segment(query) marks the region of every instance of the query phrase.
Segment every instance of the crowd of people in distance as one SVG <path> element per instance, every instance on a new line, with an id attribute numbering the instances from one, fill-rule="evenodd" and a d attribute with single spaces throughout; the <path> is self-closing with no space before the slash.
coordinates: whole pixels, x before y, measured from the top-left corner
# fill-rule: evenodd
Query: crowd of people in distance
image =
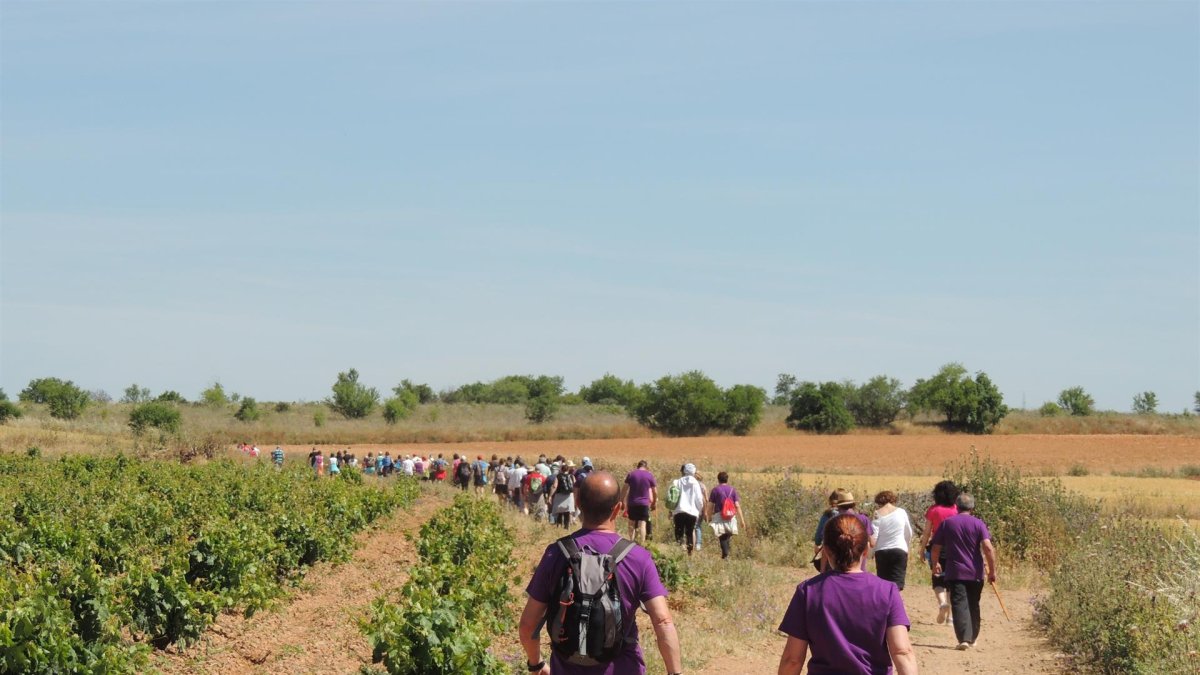
<path id="1" fill-rule="evenodd" d="M 578 464 L 562 455 L 526 460 L 520 456 L 434 455 L 369 452 L 361 459 L 350 449 L 323 453 L 314 447 L 307 459 L 316 476 L 336 475 L 349 466 L 383 479 L 395 475 L 445 483 L 480 496 L 493 495 L 502 506 L 564 530 L 565 535 L 547 549 L 526 590 L 528 598 L 520 623 L 520 639 L 532 674 L 645 673 L 644 657 L 637 642 L 636 611 L 641 606 L 650 616 L 667 673 L 682 673 L 682 661 L 665 590 L 649 552 L 640 546 L 653 539 L 653 514 L 662 506 L 668 509 L 675 543 L 690 556 L 701 549 L 706 529 L 718 543 L 722 560 L 730 557 L 733 538 L 746 530 L 746 511 L 727 471 L 719 471 L 710 490 L 695 463 L 684 463 L 663 488 L 647 462 L 642 460 L 619 480 L 584 456 Z M 818 574 L 799 584 L 778 628 L 787 638 L 777 670 L 780 675 L 799 675 L 807 662 L 810 673 L 917 673 L 918 665 L 908 634 L 910 622 L 902 597 L 916 527 L 892 490 L 876 493 L 872 515 L 865 514 L 852 491 L 833 489 L 814 531 L 812 564 Z M 939 624 L 952 622 L 957 650 L 975 647 L 981 630 L 980 598 L 985 584 L 996 582 L 996 554 L 987 525 L 974 515 L 975 499 L 950 481 L 940 481 L 932 490 L 934 504 L 926 510 L 917 550 L 930 571 Z M 589 556 L 600 556 L 602 569 L 615 569 L 615 575 L 594 583 L 621 601 L 606 610 L 619 615 L 615 629 L 591 633 L 562 627 L 577 615 L 561 611 L 565 599 L 579 592 L 577 577 L 597 568 L 582 561 Z M 561 631 L 553 640 L 549 663 L 541 659 L 541 628 Z M 277 467 L 283 466 L 284 452 L 278 445 L 269 457 Z M 595 645 L 599 632 L 618 639 L 617 644 Z M 257 447 L 243 442 L 238 450 L 257 459 Z M 875 574 L 869 573 L 869 559 L 875 560 Z"/>

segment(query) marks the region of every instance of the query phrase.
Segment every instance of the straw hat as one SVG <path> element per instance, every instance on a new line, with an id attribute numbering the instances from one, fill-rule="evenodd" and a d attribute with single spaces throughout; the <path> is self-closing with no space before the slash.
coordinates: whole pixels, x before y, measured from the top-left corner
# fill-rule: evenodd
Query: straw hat
<path id="1" fill-rule="evenodd" d="M 835 497 L 837 507 L 838 506 L 855 506 L 857 503 L 852 492 L 848 491 L 838 491 Z"/>

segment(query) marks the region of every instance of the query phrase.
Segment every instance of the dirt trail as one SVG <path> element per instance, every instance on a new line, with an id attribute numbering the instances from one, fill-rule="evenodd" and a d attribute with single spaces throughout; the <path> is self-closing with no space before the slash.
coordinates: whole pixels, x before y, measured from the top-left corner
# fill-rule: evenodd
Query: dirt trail
<path id="1" fill-rule="evenodd" d="M 968 673 L 1045 675 L 1069 671 L 1068 665 L 1033 625 L 1031 595 L 1025 591 L 1004 591 L 1004 600 L 1014 620 L 1007 622 L 990 589 L 981 602 L 982 618 L 981 636 L 975 649 L 962 652 L 955 650 L 954 632 L 949 622 L 944 625 L 936 624 L 936 603 L 930 588 L 910 586 L 902 593 L 911 623 L 910 637 L 916 650 L 920 672 L 924 674 L 941 675 Z M 736 673 L 774 673 L 785 642 L 785 637 L 777 636 L 750 643 L 735 653 L 720 655 L 711 659 L 697 672 L 703 675 L 730 675 Z"/>
<path id="2" fill-rule="evenodd" d="M 350 673 L 371 662 L 370 647 L 357 626 L 357 618 L 364 615 L 366 607 L 382 590 L 385 577 L 388 587 L 395 587 L 407 580 L 406 567 L 416 561 L 415 549 L 403 534 L 414 531 L 447 501 L 440 496 L 425 494 L 408 510 L 397 511 L 356 536 L 359 546 L 350 561 L 341 565 L 319 564 L 309 571 L 300 590 L 276 608 L 245 619 L 238 615 L 221 615 L 199 644 L 180 654 L 162 654 L 155 665 L 165 673 L 220 673 L 227 675 L 246 673 Z"/>

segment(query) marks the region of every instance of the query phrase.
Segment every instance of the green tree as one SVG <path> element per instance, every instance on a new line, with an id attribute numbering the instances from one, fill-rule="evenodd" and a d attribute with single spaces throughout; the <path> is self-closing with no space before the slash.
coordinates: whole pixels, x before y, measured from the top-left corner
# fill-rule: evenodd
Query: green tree
<path id="1" fill-rule="evenodd" d="M 1094 411 L 1094 400 L 1080 385 L 1063 390 L 1060 394 L 1057 401 L 1059 406 L 1072 415 L 1077 416 L 1082 416 L 1091 415 Z"/>
<path id="2" fill-rule="evenodd" d="M 426 404 L 436 402 L 438 397 L 430 385 L 426 384 L 417 384 L 408 379 L 403 379 L 399 385 L 393 389 L 394 393 L 398 396 L 405 390 L 412 391 L 417 397 L 419 404 Z"/>
<path id="3" fill-rule="evenodd" d="M 1147 391 L 1134 395 L 1132 407 L 1134 413 L 1141 414 L 1156 414 L 1158 402 L 1157 395 L 1151 391 Z"/>
<path id="4" fill-rule="evenodd" d="M 31 381 L 27 387 L 18 395 L 21 401 L 47 405 L 51 416 L 58 419 L 75 419 L 79 417 L 90 401 L 90 395 L 70 381 L 65 381 L 58 378 L 39 378 Z"/>
<path id="5" fill-rule="evenodd" d="M 790 413 L 786 420 L 787 425 L 792 428 L 813 431 L 823 434 L 844 434 L 854 428 L 854 419 L 846 405 L 846 386 L 836 382 L 825 382 L 818 384 L 810 382 L 802 382 L 792 390 L 790 401 Z"/>
<path id="6" fill-rule="evenodd" d="M 946 416 L 946 427 L 973 433 L 990 433 L 1009 411 L 1000 392 L 987 375 L 980 370 L 973 379 L 961 364 L 951 363 L 944 366 L 931 378 L 918 380 L 909 393 L 908 401 L 911 409 L 937 412 Z"/>
<path id="7" fill-rule="evenodd" d="M 200 399 L 204 404 L 213 407 L 224 407 L 230 404 L 230 400 L 221 383 L 217 381 L 201 392 Z"/>
<path id="8" fill-rule="evenodd" d="M 181 415 L 178 409 L 169 403 L 154 401 L 140 404 L 131 410 L 128 424 L 133 433 L 139 435 L 152 426 L 168 433 L 177 433 L 182 425 Z"/>
<path id="9" fill-rule="evenodd" d="M 558 413 L 564 388 L 562 376 L 547 376 L 543 375 L 531 379 L 527 385 L 528 396 L 525 406 L 525 413 L 526 419 L 535 424 L 540 424 L 551 420 Z"/>
<path id="10" fill-rule="evenodd" d="M 1063 415 L 1065 412 L 1061 406 L 1054 402 L 1048 401 L 1041 406 L 1038 413 L 1043 417 L 1053 417 Z"/>
<path id="11" fill-rule="evenodd" d="M 125 388 L 121 402 L 136 404 L 147 402 L 151 399 L 151 392 L 149 388 L 140 387 L 135 383 Z"/>
<path id="12" fill-rule="evenodd" d="M 761 420 L 764 405 L 767 399 L 766 390 L 756 386 L 743 384 L 734 386 L 724 391 L 725 415 L 721 426 L 736 435 L 743 436 L 749 433 Z"/>
<path id="13" fill-rule="evenodd" d="M 172 390 L 167 390 L 158 395 L 154 400 L 160 402 L 182 404 L 186 404 L 187 400 L 179 392 Z"/>
<path id="14" fill-rule="evenodd" d="M 245 397 L 241 399 L 239 409 L 234 413 L 234 417 L 240 421 L 245 422 L 251 422 L 259 420 L 262 416 L 263 412 L 253 397 Z"/>
<path id="15" fill-rule="evenodd" d="M 386 400 L 383 405 L 383 415 L 386 422 L 392 426 L 401 420 L 408 418 L 418 406 L 420 402 L 418 393 L 412 389 L 399 387 L 395 388 L 396 396 Z"/>
<path id="16" fill-rule="evenodd" d="M 8 400 L 7 396 L 0 389 L 0 424 L 4 424 L 10 419 L 20 418 L 23 414 L 20 408 L 15 404 Z"/>
<path id="17" fill-rule="evenodd" d="M 631 380 L 624 380 L 607 372 L 605 375 L 582 387 L 579 393 L 580 397 L 587 403 L 605 405 L 618 405 L 632 411 L 637 405 L 640 395 L 640 388 Z"/>
<path id="18" fill-rule="evenodd" d="M 725 399 L 720 388 L 701 371 L 691 371 L 678 375 L 664 376 L 653 383 L 642 386 L 642 396 L 633 415 L 640 423 L 655 431 L 674 436 L 699 436 L 721 428 L 725 421 L 727 413 Z"/>
<path id="19" fill-rule="evenodd" d="M 359 372 L 352 368 L 347 372 L 338 373 L 337 380 L 332 387 L 333 395 L 327 402 L 331 409 L 347 418 L 352 419 L 363 418 L 370 414 L 379 400 L 378 391 L 374 388 L 369 388 L 359 382 Z"/>
<path id="20" fill-rule="evenodd" d="M 798 386 L 798 380 L 796 376 L 791 374 L 781 373 L 777 376 L 777 380 L 774 391 L 774 397 L 771 402 L 775 405 L 789 405 L 792 393 Z"/>
<path id="21" fill-rule="evenodd" d="M 866 427 L 883 427 L 892 423 L 903 409 L 907 398 L 907 392 L 903 389 L 900 380 L 880 375 L 857 387 L 851 385 L 846 388 L 847 399 L 846 406 L 858 425 Z"/>

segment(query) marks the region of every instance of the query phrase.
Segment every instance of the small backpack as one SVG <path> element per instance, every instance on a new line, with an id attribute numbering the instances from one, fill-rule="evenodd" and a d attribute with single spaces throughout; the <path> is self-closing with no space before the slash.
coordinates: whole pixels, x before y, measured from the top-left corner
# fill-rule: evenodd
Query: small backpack
<path id="1" fill-rule="evenodd" d="M 545 482 L 544 477 L 539 474 L 535 474 L 530 477 L 529 488 L 531 493 L 534 494 L 542 492 L 543 485 Z"/>
<path id="2" fill-rule="evenodd" d="M 733 519 L 737 514 L 737 507 L 735 502 L 730 497 L 726 497 L 721 508 L 721 518 L 727 521 Z"/>
<path id="3" fill-rule="evenodd" d="M 619 584 L 615 569 L 634 547 L 634 542 L 621 537 L 608 554 L 600 554 L 589 548 L 580 549 L 572 536 L 557 540 L 557 544 L 567 561 L 542 624 L 547 627 L 552 649 L 566 663 L 578 666 L 594 666 L 610 663 L 625 650 L 627 640 L 624 629 Z"/>
<path id="4" fill-rule="evenodd" d="M 458 477 L 460 482 L 465 483 L 470 480 L 472 473 L 470 464 L 464 461 L 459 464 L 457 471 Z"/>
<path id="5" fill-rule="evenodd" d="M 568 473 L 565 474 L 561 473 L 558 476 L 558 486 L 557 493 L 570 493 L 574 491 L 575 483 L 575 477 Z"/>
<path id="6" fill-rule="evenodd" d="M 681 488 L 677 479 L 676 481 L 672 482 L 667 492 L 666 499 L 666 506 L 670 509 L 675 509 L 679 506 L 681 499 Z"/>

